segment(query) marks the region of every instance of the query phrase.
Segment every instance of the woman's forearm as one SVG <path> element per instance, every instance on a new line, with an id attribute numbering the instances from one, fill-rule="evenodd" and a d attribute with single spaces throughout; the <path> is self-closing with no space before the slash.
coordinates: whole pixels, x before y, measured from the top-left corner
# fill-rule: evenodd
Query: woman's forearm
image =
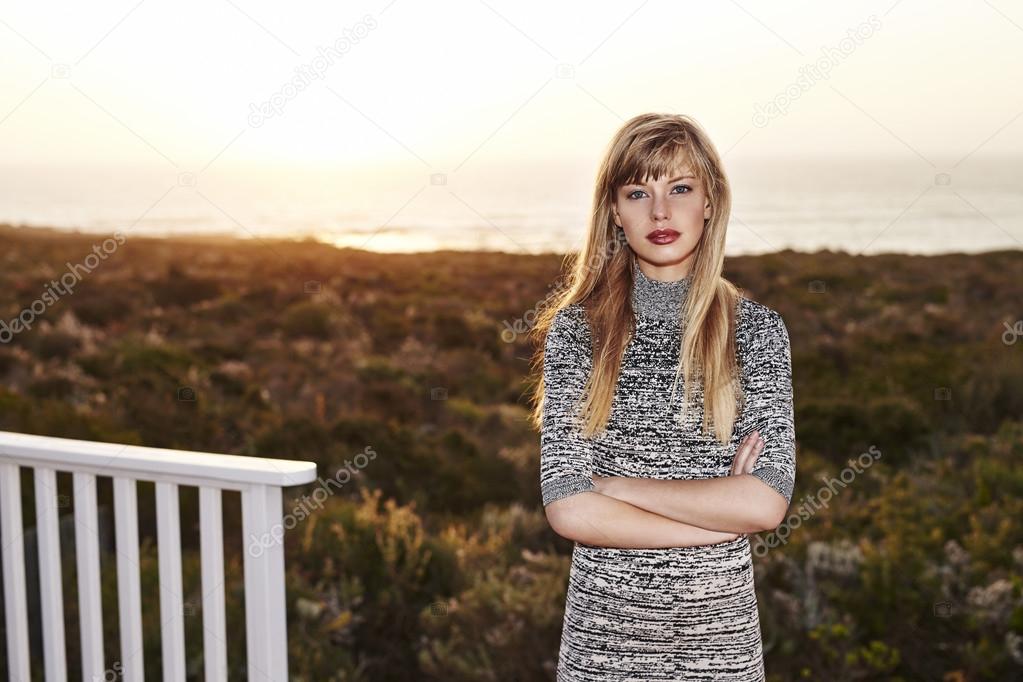
<path id="1" fill-rule="evenodd" d="M 630 503 L 596 492 L 586 491 L 552 502 L 546 509 L 547 516 L 553 529 L 567 539 L 594 546 L 618 548 L 666 548 L 715 544 L 738 538 L 736 533 L 714 531 L 671 519 L 656 513 L 642 509 Z"/>
<path id="2" fill-rule="evenodd" d="M 599 493 L 672 520 L 715 531 L 738 533 L 752 533 L 774 528 L 787 509 L 787 501 L 754 476 L 745 474 L 715 478 L 682 480 L 617 477 L 601 478 L 596 485 Z"/>

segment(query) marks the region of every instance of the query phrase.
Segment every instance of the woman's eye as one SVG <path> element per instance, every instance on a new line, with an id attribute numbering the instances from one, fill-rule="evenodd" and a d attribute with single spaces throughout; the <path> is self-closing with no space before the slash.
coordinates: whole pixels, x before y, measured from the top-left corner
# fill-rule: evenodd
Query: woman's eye
<path id="1" fill-rule="evenodd" d="M 682 184 L 672 187 L 672 193 L 679 193 L 679 194 L 692 192 L 692 188 L 687 185 Z M 636 196 L 646 194 L 641 190 L 635 190 L 625 195 L 630 199 L 638 199 L 642 196 Z M 675 192 L 679 189 L 685 189 L 685 192 Z"/>

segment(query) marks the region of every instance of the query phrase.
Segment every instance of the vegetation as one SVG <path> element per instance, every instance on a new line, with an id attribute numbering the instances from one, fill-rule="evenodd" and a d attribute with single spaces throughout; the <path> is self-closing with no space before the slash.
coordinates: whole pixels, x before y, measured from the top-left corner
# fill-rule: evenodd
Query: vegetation
<path id="1" fill-rule="evenodd" d="M 290 668 L 295 680 L 553 680 L 572 546 L 549 530 L 538 498 L 538 434 L 527 424 L 530 347 L 525 334 L 501 334 L 538 306 L 561 271 L 562 256 L 448 252 L 383 255 L 307 242 L 193 240 L 130 239 L 0 348 L 0 429 L 57 436 L 316 461 L 321 479 L 337 478 L 329 498 L 288 532 L 286 547 Z M 729 259 L 725 275 L 754 298 L 782 312 L 792 341 L 800 472 L 791 510 L 812 509 L 784 538 L 752 537 L 769 680 L 997 680 L 1018 678 L 1023 671 L 1023 341 L 1009 332 L 1023 317 L 1023 252 L 930 257 L 786 252 Z M 0 320 L 10 322 L 98 241 L 88 236 L 0 227 L 5 266 L 0 272 Z M 226 493 L 225 518 L 230 678 L 244 678 L 242 546 L 237 493 Z M 196 490 L 182 489 L 188 675 L 202 676 L 202 639 Z M 140 487 L 146 677 L 159 677 L 160 634 L 152 485 Z M 107 661 L 119 661 L 114 556 L 108 543 L 103 553 Z M 72 550 L 64 547 L 70 676 L 79 678 Z M 31 475 L 23 472 L 24 523 L 34 524 Z M 317 488 L 287 489 L 288 505 L 300 505 Z M 101 478 L 100 505 L 111 519 L 110 483 Z M 58 480 L 71 514 L 71 480 L 63 473 Z M 6 677 L 5 637 L 0 636 L 0 677 Z M 856 462 L 872 462 L 844 479 Z"/>

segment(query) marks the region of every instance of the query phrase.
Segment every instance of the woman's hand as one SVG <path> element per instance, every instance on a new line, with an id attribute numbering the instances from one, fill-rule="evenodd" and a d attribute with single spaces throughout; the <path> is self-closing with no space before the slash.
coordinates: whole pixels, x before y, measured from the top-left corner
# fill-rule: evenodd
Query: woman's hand
<path id="1" fill-rule="evenodd" d="M 755 430 L 741 440 L 737 450 L 730 473 L 730 475 L 738 475 L 747 474 L 751 472 L 758 456 L 763 451 L 764 441 L 758 430 Z M 735 533 L 737 534 L 729 534 L 729 541 L 737 539 L 744 534 Z"/>
<path id="2" fill-rule="evenodd" d="M 760 435 L 758 430 L 754 430 L 741 441 L 736 453 L 731 470 L 730 475 L 740 475 L 750 473 L 752 470 L 757 457 L 762 452 L 764 445 L 764 440 Z"/>

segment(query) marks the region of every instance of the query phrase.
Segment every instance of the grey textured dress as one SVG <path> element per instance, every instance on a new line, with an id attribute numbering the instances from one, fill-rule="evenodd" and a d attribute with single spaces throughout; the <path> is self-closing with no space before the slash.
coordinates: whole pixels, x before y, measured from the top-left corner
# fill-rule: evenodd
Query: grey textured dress
<path id="1" fill-rule="evenodd" d="M 730 442 L 723 446 L 701 432 L 702 392 L 694 386 L 694 401 L 684 422 L 680 421 L 682 383 L 669 403 L 681 339 L 680 309 L 692 278 L 668 282 L 650 280 L 633 261 L 634 282 L 632 301 L 637 320 L 635 334 L 626 349 L 606 432 L 587 440 L 579 435 L 576 407 L 591 368 L 591 337 L 584 311 L 578 303 L 559 310 L 547 335 L 543 370 L 545 386 L 541 439 L 540 481 L 543 504 L 592 488 L 591 475 L 676 479 L 699 479 L 728 476 L 741 437 L 758 427 L 766 444 L 751 473 L 791 502 L 795 473 L 795 444 L 789 336 L 779 313 L 744 296 L 739 301 L 736 346 L 745 398 Z M 573 551 L 557 671 L 558 681 L 695 680 L 765 680 L 762 644 L 749 540 L 745 537 L 713 545 L 658 549 L 605 548 L 576 542 Z"/>

